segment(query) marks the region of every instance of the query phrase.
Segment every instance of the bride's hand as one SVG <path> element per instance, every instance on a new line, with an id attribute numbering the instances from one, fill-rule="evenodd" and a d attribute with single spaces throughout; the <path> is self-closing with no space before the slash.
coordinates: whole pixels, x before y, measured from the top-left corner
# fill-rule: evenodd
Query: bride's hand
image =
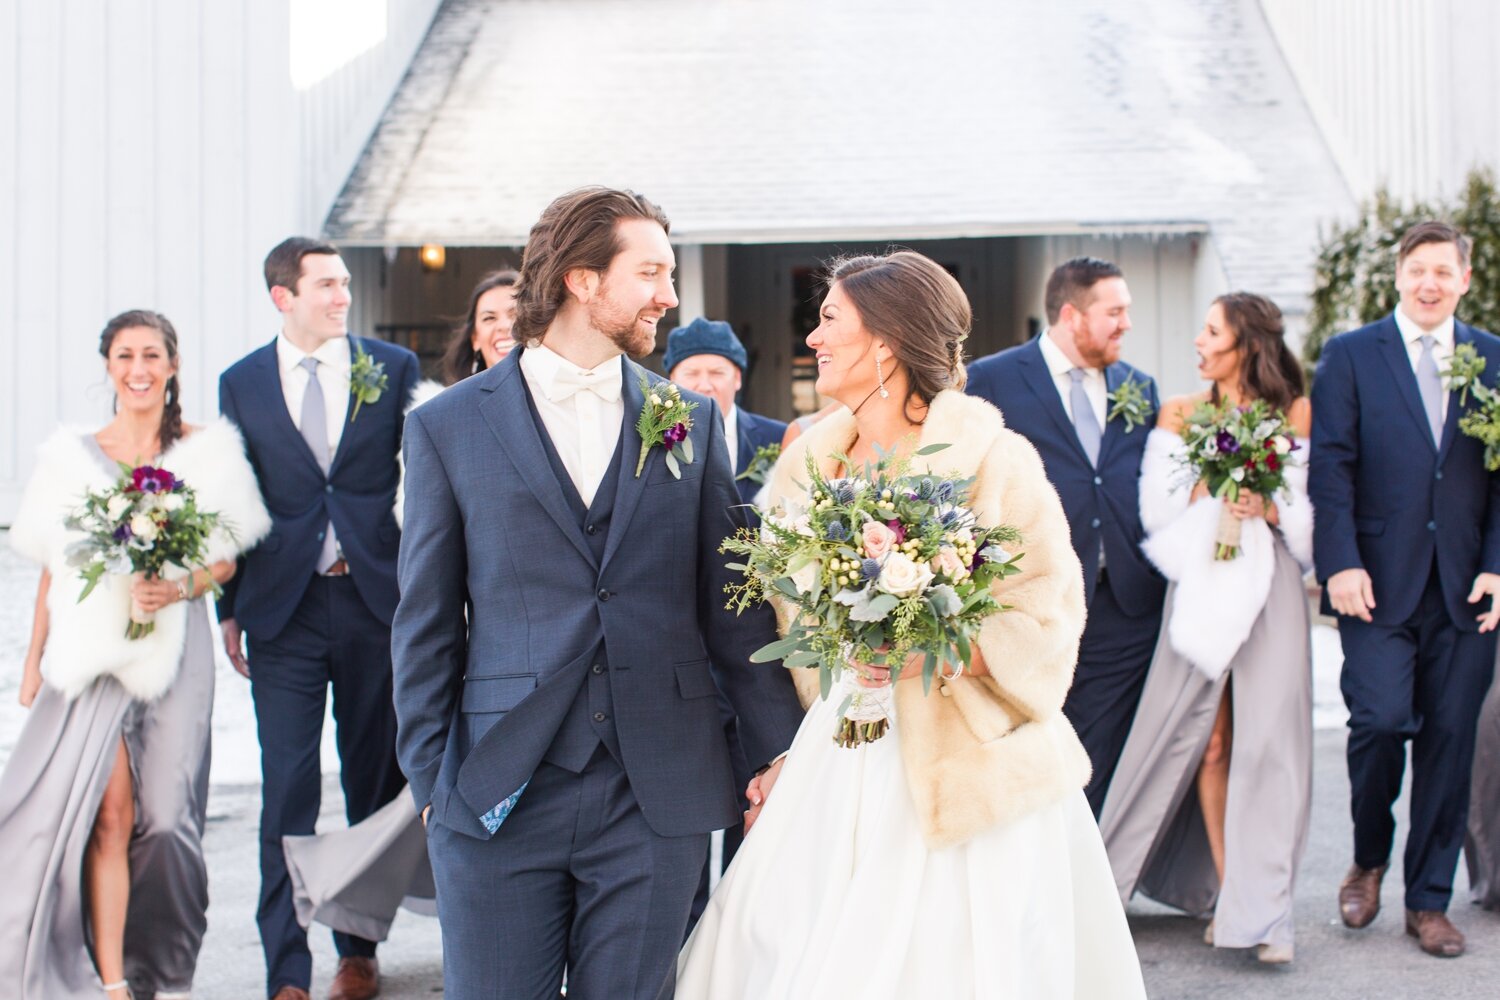
<path id="1" fill-rule="evenodd" d="M 181 592 L 176 582 L 157 578 L 151 579 L 139 579 L 131 584 L 131 597 L 144 612 L 153 613 L 181 599 Z"/>
<path id="2" fill-rule="evenodd" d="M 43 682 L 39 663 L 28 658 L 23 669 L 23 677 L 20 685 L 19 696 L 19 702 L 23 707 L 30 708 Z"/>
<path id="3" fill-rule="evenodd" d="M 891 682 L 891 669 L 887 666 L 868 664 L 852 660 L 850 667 L 855 673 L 857 682 L 862 686 L 869 688 L 878 688 L 888 686 Z M 897 679 L 904 680 L 914 677 L 920 677 L 925 657 L 919 653 L 910 653 Z M 889 648 L 887 643 L 874 652 L 886 652 Z"/>

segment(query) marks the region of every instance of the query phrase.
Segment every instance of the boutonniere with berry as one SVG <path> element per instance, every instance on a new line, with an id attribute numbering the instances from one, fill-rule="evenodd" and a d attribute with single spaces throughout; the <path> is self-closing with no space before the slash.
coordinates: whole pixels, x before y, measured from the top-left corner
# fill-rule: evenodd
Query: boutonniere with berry
<path id="1" fill-rule="evenodd" d="M 1143 389 L 1144 384 L 1131 375 L 1113 391 L 1106 396 L 1112 405 L 1107 414 L 1106 422 L 1122 418 L 1125 423 L 1125 433 L 1129 433 L 1137 426 L 1145 426 L 1152 421 L 1154 411 Z"/>
<path id="2" fill-rule="evenodd" d="M 637 428 L 642 444 L 635 472 L 637 479 L 641 474 L 648 454 L 653 447 L 660 445 L 665 449 L 664 459 L 668 469 L 675 478 L 681 478 L 681 465 L 692 463 L 694 459 L 693 448 L 688 433 L 692 426 L 691 412 L 698 405 L 683 400 L 677 386 L 669 382 L 663 382 L 653 387 L 644 375 L 639 385 L 646 401 L 637 420 Z"/>
<path id="3" fill-rule="evenodd" d="M 780 456 L 782 446 L 778 443 L 772 443 L 757 448 L 752 458 L 744 471 L 737 476 L 736 480 L 748 480 L 758 485 L 764 485 L 772 468 Z"/>
<path id="4" fill-rule="evenodd" d="M 1500 392 L 1484 383 L 1481 378 L 1486 366 L 1486 359 L 1480 356 L 1472 343 L 1461 343 L 1456 346 L 1448 365 L 1441 373 L 1448 391 L 1457 393 L 1462 412 L 1458 424 L 1459 431 L 1485 445 L 1484 463 L 1487 470 L 1492 472 L 1500 470 Z M 1474 406 L 1468 405 L 1471 395 L 1474 400 Z"/>
<path id="5" fill-rule="evenodd" d="M 354 357 L 350 371 L 350 392 L 356 402 L 350 416 L 351 423 L 355 420 L 362 405 L 377 403 L 389 383 L 383 362 L 376 362 L 371 355 L 363 350 L 356 344 L 354 348 Z"/>

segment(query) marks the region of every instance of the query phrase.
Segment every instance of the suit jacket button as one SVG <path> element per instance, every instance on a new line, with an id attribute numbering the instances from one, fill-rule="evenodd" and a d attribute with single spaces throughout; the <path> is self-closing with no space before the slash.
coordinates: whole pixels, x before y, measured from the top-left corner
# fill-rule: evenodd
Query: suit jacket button
<path id="1" fill-rule="evenodd" d="M 612 594 L 607 589 L 602 589 L 598 591 L 597 596 L 601 602 L 608 601 Z"/>
<path id="2" fill-rule="evenodd" d="M 1435 521 L 1429 521 L 1426 526 L 1428 531 L 1436 531 L 1437 527 Z"/>
<path id="3" fill-rule="evenodd" d="M 1090 527 L 1096 528 L 1100 527 L 1101 523 L 1100 518 L 1093 518 L 1090 523 Z"/>
<path id="4" fill-rule="evenodd" d="M 607 717 L 605 713 L 601 712 L 594 712 L 593 717 L 594 721 L 601 723 L 605 721 Z"/>
<path id="5" fill-rule="evenodd" d="M 323 541 L 325 536 L 325 531 L 319 531 L 316 536 L 318 541 Z"/>
<path id="6" fill-rule="evenodd" d="M 331 484 L 325 485 L 325 493 L 330 494 L 334 493 L 334 488 Z"/>
<path id="7" fill-rule="evenodd" d="M 602 674 L 604 671 L 602 664 L 596 663 L 592 665 L 592 672 L 597 675 Z"/>
<path id="8" fill-rule="evenodd" d="M 597 532 L 597 525 L 591 523 L 585 526 L 586 533 L 590 535 L 595 535 Z"/>
<path id="9" fill-rule="evenodd" d="M 1443 474 L 1442 470 L 1437 470 L 1435 473 L 1435 479 L 1440 480 L 1443 478 Z"/>
<path id="10" fill-rule="evenodd" d="M 1093 481 L 1096 486 L 1101 485 L 1103 482 L 1102 477 L 1095 476 Z"/>

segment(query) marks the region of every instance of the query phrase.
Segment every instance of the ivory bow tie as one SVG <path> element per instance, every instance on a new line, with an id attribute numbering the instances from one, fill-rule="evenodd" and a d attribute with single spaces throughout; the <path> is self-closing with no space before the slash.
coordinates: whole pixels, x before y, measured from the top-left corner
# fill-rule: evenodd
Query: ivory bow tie
<path id="1" fill-rule="evenodd" d="M 565 365 L 557 369 L 547 389 L 548 398 L 554 402 L 560 402 L 570 398 L 580 391 L 592 391 L 600 398 L 611 403 L 620 398 L 622 377 L 620 364 L 614 364 L 604 371 L 597 369 L 584 371 L 570 365 Z"/>

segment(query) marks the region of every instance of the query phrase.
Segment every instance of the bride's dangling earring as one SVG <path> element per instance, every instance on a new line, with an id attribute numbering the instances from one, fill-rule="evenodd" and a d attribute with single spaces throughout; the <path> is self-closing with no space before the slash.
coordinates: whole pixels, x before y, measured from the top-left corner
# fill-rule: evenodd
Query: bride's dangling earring
<path id="1" fill-rule="evenodd" d="M 880 358 L 877 353 L 876 361 L 878 388 L 878 394 L 882 399 L 889 398 L 889 393 L 885 386 Z"/>

